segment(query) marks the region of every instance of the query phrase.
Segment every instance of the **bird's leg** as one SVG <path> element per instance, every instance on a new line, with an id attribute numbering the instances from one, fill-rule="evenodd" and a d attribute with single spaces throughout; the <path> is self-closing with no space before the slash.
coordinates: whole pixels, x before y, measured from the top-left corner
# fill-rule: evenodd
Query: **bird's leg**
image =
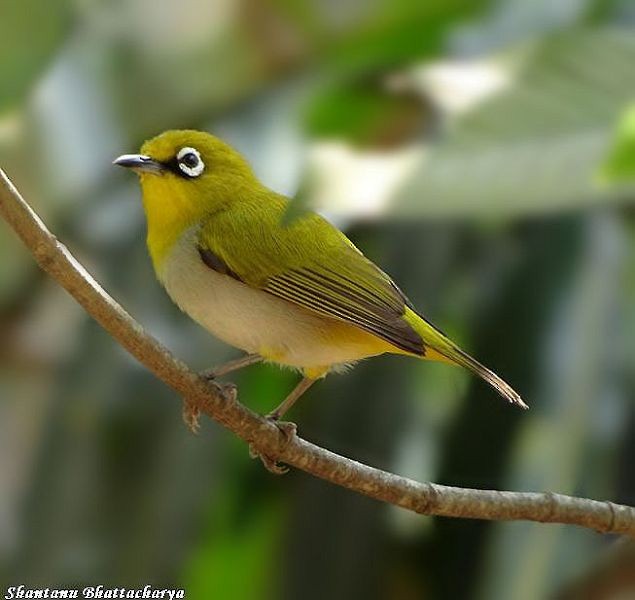
<path id="1" fill-rule="evenodd" d="M 317 380 L 313 378 L 304 377 L 276 409 L 266 415 L 266 418 L 274 422 L 283 435 L 284 441 L 281 450 L 283 450 L 296 434 L 296 424 L 289 422 L 282 422 L 279 420 L 311 386 Z M 266 469 L 273 473 L 278 475 L 285 474 L 289 469 L 284 466 L 280 466 L 274 458 L 260 453 L 250 446 L 250 456 L 253 458 L 260 458 Z"/>
<path id="2" fill-rule="evenodd" d="M 255 363 L 261 362 L 263 359 L 259 354 L 247 354 L 247 355 L 202 372 L 201 376 L 206 379 L 211 380 Z M 197 434 L 200 428 L 199 422 L 200 410 L 195 406 L 186 400 L 183 403 L 183 409 L 182 413 L 184 422 L 193 433 Z M 236 392 L 235 389 L 226 389 L 227 392 L 235 396 Z M 228 388 L 234 384 L 226 384 L 223 388 Z"/>
<path id="3" fill-rule="evenodd" d="M 278 421 L 312 385 L 317 380 L 313 378 L 304 377 L 288 395 L 278 407 L 266 415 L 266 418 L 274 421 Z"/>
<path id="4" fill-rule="evenodd" d="M 256 363 L 263 361 L 263 357 L 258 354 L 247 354 L 239 358 L 232 360 L 213 368 L 202 372 L 201 376 L 207 379 L 214 379 Z"/>

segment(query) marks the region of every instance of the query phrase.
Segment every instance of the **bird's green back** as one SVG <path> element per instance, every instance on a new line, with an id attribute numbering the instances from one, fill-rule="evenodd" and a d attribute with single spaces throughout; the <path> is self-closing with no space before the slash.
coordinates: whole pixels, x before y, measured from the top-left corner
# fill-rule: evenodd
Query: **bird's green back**
<path id="1" fill-rule="evenodd" d="M 199 233 L 199 249 L 212 267 L 222 265 L 226 272 L 248 285 L 260 289 L 320 314 L 351 323 L 387 341 L 400 349 L 420 355 L 425 351 L 420 335 L 403 318 L 408 300 L 387 275 L 361 254 L 345 235 L 319 215 L 308 213 L 289 221 L 285 217 L 288 200 L 262 187 L 249 196 L 227 205 L 204 220 Z"/>

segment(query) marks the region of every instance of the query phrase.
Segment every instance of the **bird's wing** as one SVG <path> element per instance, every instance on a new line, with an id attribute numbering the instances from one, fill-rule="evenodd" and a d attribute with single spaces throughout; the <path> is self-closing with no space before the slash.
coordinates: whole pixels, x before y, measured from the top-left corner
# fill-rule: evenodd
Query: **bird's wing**
<path id="1" fill-rule="evenodd" d="M 366 258 L 342 233 L 325 220 L 314 214 L 298 217 L 287 225 L 284 220 L 285 201 L 267 199 L 267 210 L 250 203 L 241 204 L 241 209 L 216 213 L 203 223 L 198 236 L 198 248 L 201 258 L 208 267 L 232 277 L 252 287 L 259 289 L 316 313 L 355 325 L 401 349 L 419 355 L 425 354 L 421 337 L 403 318 L 408 300 L 387 275 Z"/>

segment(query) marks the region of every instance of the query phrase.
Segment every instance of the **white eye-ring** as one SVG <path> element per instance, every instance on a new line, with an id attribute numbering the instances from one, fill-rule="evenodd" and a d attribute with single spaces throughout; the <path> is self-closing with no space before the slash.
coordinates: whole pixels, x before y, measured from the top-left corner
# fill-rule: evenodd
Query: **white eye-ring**
<path id="1" fill-rule="evenodd" d="M 189 147 L 182 147 L 179 151 L 176 158 L 180 170 L 189 177 L 197 177 L 205 170 L 205 165 L 201 158 L 200 153 L 195 148 Z"/>

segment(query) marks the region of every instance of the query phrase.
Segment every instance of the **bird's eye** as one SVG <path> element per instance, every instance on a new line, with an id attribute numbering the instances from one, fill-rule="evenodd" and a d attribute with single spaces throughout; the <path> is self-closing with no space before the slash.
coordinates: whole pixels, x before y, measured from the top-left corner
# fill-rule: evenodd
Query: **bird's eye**
<path id="1" fill-rule="evenodd" d="M 185 147 L 180 149 L 177 155 L 177 160 L 179 168 L 184 174 L 190 177 L 198 177 L 203 171 L 205 167 L 204 163 L 201 158 L 200 153 L 195 148 Z"/>

